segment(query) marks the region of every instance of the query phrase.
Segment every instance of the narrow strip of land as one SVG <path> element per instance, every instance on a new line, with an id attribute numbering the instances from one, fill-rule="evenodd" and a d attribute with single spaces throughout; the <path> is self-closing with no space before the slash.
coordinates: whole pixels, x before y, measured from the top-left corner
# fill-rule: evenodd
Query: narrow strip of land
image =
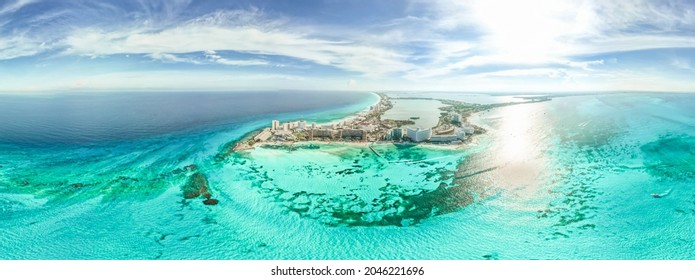
<path id="1" fill-rule="evenodd" d="M 453 100 L 425 98 L 392 98 L 383 93 L 377 93 L 380 101 L 368 109 L 342 121 L 328 124 L 309 123 L 304 120 L 299 120 L 282 123 L 276 120 L 272 121 L 270 126 L 250 133 L 245 136 L 239 141 L 231 142 L 224 146 L 217 157 L 223 159 L 233 152 L 254 148 L 259 145 L 290 145 L 307 142 L 323 142 L 328 143 L 339 142 L 388 143 L 428 143 L 448 145 L 460 145 L 469 141 L 473 135 L 485 133 L 484 129 L 468 122 L 468 118 L 475 113 L 501 107 L 552 100 L 548 96 L 519 97 L 525 101 L 490 104 L 476 104 Z M 441 112 L 437 125 L 433 127 L 403 128 L 407 125 L 411 126 L 415 123 L 411 120 L 396 120 L 383 118 L 384 113 L 394 107 L 392 100 L 396 99 L 427 100 L 437 100 L 446 106 L 439 108 Z M 374 153 L 383 158 L 377 151 L 370 147 Z"/>

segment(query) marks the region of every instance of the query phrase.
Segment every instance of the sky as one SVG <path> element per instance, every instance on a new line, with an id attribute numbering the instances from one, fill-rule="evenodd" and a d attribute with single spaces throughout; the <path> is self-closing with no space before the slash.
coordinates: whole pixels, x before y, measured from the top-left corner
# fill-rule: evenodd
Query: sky
<path id="1" fill-rule="evenodd" d="M 34 92 L 170 90 L 325 90 L 521 92 L 618 91 L 676 91 L 695 92 L 695 1 L 655 0 L 596 1 L 528 0 L 523 1 L 479 0 L 462 1 L 446 0 L 377 1 L 367 0 L 285 0 L 259 1 L 129 0 L 107 1 L 77 0 L 0 0 L 0 92 L 11 93 Z"/>

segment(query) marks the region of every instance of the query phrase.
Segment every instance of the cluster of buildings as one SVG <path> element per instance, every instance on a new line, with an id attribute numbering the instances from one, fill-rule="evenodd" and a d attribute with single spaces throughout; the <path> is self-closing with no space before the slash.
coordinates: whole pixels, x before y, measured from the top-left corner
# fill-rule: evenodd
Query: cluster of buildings
<path id="1" fill-rule="evenodd" d="M 465 140 L 469 135 L 473 134 L 474 130 L 472 127 L 465 127 L 460 129 L 452 130 L 452 133 L 446 134 L 434 134 L 432 128 L 393 128 L 387 136 L 387 140 L 398 141 L 408 140 L 417 143 L 423 142 L 442 143 L 456 143 Z"/>
<path id="2" fill-rule="evenodd" d="M 300 121 L 281 123 L 277 120 L 273 120 L 271 123 L 271 127 L 265 129 L 255 136 L 253 140 L 260 142 L 271 140 L 280 141 L 292 141 L 297 140 L 293 132 L 300 132 L 305 130 L 308 128 L 307 124 L 305 120 Z M 310 126 L 315 128 L 316 124 L 315 123 Z"/>
<path id="3" fill-rule="evenodd" d="M 260 133 L 254 137 L 254 140 L 261 142 L 272 140 L 273 141 L 294 141 L 319 140 L 366 141 L 376 141 L 380 139 L 381 125 L 378 116 L 391 107 L 387 97 L 382 97 L 381 101 L 373 106 L 371 106 L 369 111 L 361 113 L 352 120 L 334 123 L 329 125 L 318 126 L 314 123 L 309 124 L 304 120 L 282 123 L 277 120 L 272 120 L 270 128 L 265 129 Z"/>
<path id="4" fill-rule="evenodd" d="M 363 125 L 358 128 L 353 128 L 353 125 L 346 122 L 341 122 L 323 126 L 317 126 L 315 122 L 309 125 L 303 120 L 299 121 L 282 123 L 277 120 L 272 120 L 270 129 L 266 129 L 257 135 L 253 140 L 260 141 L 266 141 L 270 140 L 277 141 L 297 141 L 318 139 L 323 140 L 350 140 L 359 141 L 368 140 L 368 133 L 375 130 L 375 125 Z"/>
<path id="5" fill-rule="evenodd" d="M 277 120 L 273 120 L 271 124 L 271 131 L 290 131 L 295 130 L 302 131 L 306 129 L 307 129 L 307 125 L 306 121 L 303 120 L 292 122 L 281 123 Z M 316 127 L 316 123 L 312 123 L 312 129 Z"/>
<path id="6" fill-rule="evenodd" d="M 474 128 L 469 126 L 462 126 L 460 127 L 452 125 L 444 125 L 436 129 L 430 128 L 392 128 L 387 136 L 387 140 L 398 141 L 408 140 L 416 143 L 425 142 L 427 141 L 433 143 L 459 143 L 474 133 Z M 448 115 L 451 119 L 452 123 L 461 124 L 462 118 L 460 114 L 453 112 Z"/>
<path id="7" fill-rule="evenodd" d="M 390 108 L 387 98 L 380 103 L 372 106 L 368 112 L 362 113 L 349 122 L 339 122 L 328 125 L 318 126 L 314 123 L 309 124 L 304 120 L 282 123 L 277 120 L 272 120 L 270 128 L 265 129 L 252 139 L 258 142 L 273 141 L 283 142 L 288 141 L 332 140 L 349 141 L 375 141 L 380 140 L 421 142 L 440 143 L 459 143 L 475 132 L 472 127 L 462 126 L 462 116 L 454 112 L 448 113 L 451 123 L 442 125 L 435 128 L 393 128 L 381 122 L 379 115 Z"/>

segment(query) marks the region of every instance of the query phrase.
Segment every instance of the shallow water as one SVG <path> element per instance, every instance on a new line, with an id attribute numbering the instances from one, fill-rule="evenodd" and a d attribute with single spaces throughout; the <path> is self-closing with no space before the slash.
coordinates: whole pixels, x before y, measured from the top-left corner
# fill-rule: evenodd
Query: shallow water
<path id="1" fill-rule="evenodd" d="M 507 106 L 479 114 L 469 119 L 489 131 L 464 148 L 451 150 L 443 147 L 379 145 L 372 146 L 383 158 L 364 145 L 323 144 L 289 149 L 269 146 L 239 153 L 220 161 L 215 159 L 221 145 L 267 123 L 268 117 L 210 130 L 173 134 L 98 146 L 71 145 L 22 147 L 6 144 L 0 147 L 0 259 L 14 259 L 695 259 L 695 175 L 695 96 L 678 94 L 622 94 L 563 97 L 547 102 Z M 207 207 L 199 199 L 183 200 L 181 187 L 194 172 L 181 169 L 195 163 L 198 171 L 206 174 L 214 197 L 221 203 Z M 368 95 L 351 105 L 313 114 L 294 112 L 273 116 L 288 119 L 304 116 L 326 121 L 345 116 L 373 104 L 374 99 Z M 662 198 L 654 198 L 649 194 L 669 192 Z"/>

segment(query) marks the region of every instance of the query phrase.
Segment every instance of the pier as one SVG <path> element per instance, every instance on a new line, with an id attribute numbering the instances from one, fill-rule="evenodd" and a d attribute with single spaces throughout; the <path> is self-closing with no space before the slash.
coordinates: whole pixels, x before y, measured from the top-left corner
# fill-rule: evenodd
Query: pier
<path id="1" fill-rule="evenodd" d="M 388 160 L 374 149 L 371 144 L 367 146 L 369 147 L 369 149 L 375 154 L 379 157 L 388 161 Z"/>

